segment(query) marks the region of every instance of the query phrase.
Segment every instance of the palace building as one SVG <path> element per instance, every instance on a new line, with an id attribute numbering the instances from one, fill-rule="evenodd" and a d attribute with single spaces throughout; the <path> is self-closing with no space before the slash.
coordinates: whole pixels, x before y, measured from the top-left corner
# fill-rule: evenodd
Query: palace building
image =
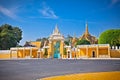
<path id="1" fill-rule="evenodd" d="M 83 35 L 79 38 L 80 40 L 84 39 L 87 40 L 92 44 L 97 44 L 98 43 L 98 39 L 96 37 L 92 36 L 91 35 L 88 30 L 88 23 L 86 23 L 86 29 Z"/>
<path id="2" fill-rule="evenodd" d="M 44 44 L 41 48 L 41 44 L 42 45 L 40 41 L 32 41 L 28 42 L 30 46 L 18 47 L 13 47 L 9 49 L 11 50 L 0 50 L 0 59 L 11 58 L 17 58 L 15 59 L 20 58 L 57 58 L 61 59 L 66 58 L 64 59 L 73 58 L 78 58 L 76 59 L 85 58 L 120 58 L 120 47 L 118 48 L 119 47 L 113 48 L 113 47 L 111 48 L 109 44 L 96 44 L 98 41 L 96 37 L 92 36 L 91 35 L 88 30 L 88 24 L 86 24 L 86 28 L 85 33 L 78 39 L 82 40 L 80 39 L 85 39 L 89 41 L 90 41 L 91 44 L 89 45 L 80 45 L 74 46 L 70 45 L 68 46 L 64 44 L 64 40 L 65 40 L 63 35 L 60 32 L 58 28 L 58 25 L 55 26 L 55 29 L 54 29 L 52 34 L 50 35 L 48 40 L 44 42 Z M 76 41 L 75 36 L 72 41 L 75 43 Z"/>

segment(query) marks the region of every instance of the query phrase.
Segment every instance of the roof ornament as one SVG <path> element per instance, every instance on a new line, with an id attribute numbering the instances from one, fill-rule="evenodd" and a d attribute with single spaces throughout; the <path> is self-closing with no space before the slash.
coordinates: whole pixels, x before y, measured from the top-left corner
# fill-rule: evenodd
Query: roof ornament
<path id="1" fill-rule="evenodd" d="M 55 30 L 54 29 L 53 34 L 60 34 L 60 33 L 58 29 L 58 25 L 56 23 Z"/>

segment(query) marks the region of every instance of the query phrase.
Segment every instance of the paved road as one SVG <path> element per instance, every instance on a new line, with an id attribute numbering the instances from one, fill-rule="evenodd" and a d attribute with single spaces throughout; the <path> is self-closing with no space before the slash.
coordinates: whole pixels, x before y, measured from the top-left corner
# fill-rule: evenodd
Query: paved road
<path id="1" fill-rule="evenodd" d="M 108 71 L 120 71 L 120 60 L 70 60 L 66 59 L 68 60 L 54 59 L 29 59 L 25 60 L 0 60 L 0 80 L 36 80 L 36 79 L 50 76 L 57 75 L 61 75 L 75 73 L 80 73 L 91 72 Z"/>

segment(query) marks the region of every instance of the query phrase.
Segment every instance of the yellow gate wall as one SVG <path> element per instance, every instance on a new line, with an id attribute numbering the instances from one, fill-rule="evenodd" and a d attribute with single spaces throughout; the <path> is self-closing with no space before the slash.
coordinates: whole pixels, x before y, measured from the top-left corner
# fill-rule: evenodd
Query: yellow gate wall
<path id="1" fill-rule="evenodd" d="M 10 58 L 10 54 L 8 53 L 0 53 L 0 59 L 6 59 Z"/>
<path id="2" fill-rule="evenodd" d="M 110 56 L 113 58 L 120 58 L 120 50 L 110 50 Z"/>

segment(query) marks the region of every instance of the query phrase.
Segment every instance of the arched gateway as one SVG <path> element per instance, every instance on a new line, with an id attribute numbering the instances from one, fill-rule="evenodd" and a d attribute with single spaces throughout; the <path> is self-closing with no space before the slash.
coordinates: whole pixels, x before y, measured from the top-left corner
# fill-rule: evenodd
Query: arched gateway
<path id="1" fill-rule="evenodd" d="M 61 35 L 58 29 L 57 25 L 56 24 L 55 31 L 54 29 L 53 33 L 49 38 L 49 55 L 47 55 L 53 58 L 62 58 L 64 47 L 64 39 L 63 35 Z"/>

